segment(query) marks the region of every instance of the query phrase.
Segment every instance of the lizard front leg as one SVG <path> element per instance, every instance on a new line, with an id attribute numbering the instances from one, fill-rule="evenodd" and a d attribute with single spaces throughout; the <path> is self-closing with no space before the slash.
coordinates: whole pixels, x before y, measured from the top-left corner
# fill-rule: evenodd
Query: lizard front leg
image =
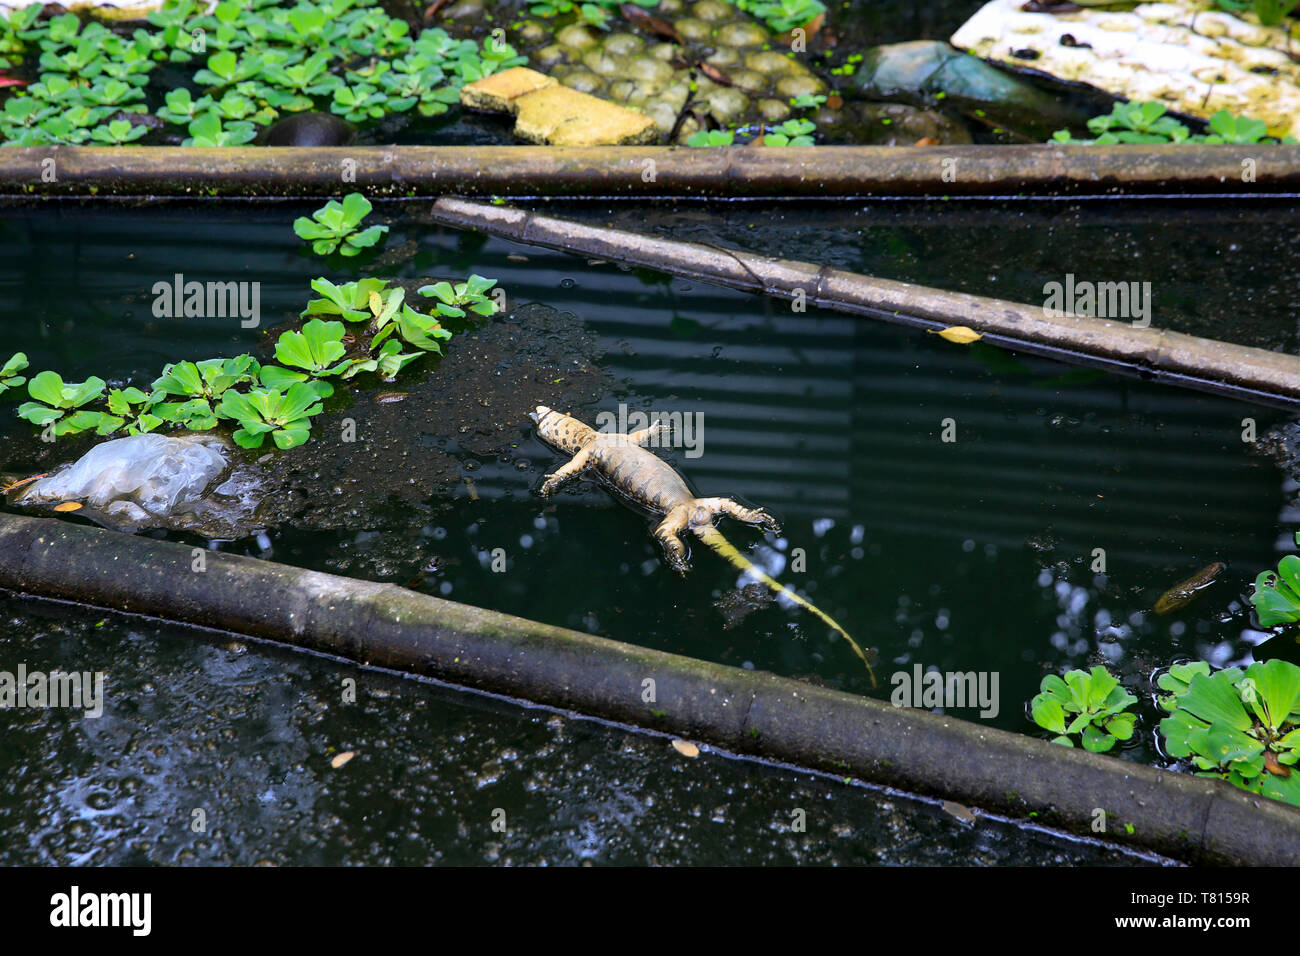
<path id="1" fill-rule="evenodd" d="M 668 422 L 661 420 L 647 428 L 628 433 L 623 436 L 629 443 L 645 447 L 649 445 L 666 434 L 671 437 L 672 427 Z"/>
<path id="2" fill-rule="evenodd" d="M 680 573 L 685 574 L 689 569 L 686 559 L 686 547 L 679 536 L 688 528 L 691 512 L 691 504 L 682 504 L 671 509 L 653 532 L 663 547 L 667 562 L 672 568 Z"/>
<path id="3" fill-rule="evenodd" d="M 553 494 L 566 481 L 576 476 L 589 465 L 592 452 L 592 447 L 585 447 L 580 451 L 569 461 L 552 473 L 545 476 L 546 480 L 539 489 L 539 494 L 543 497 L 547 497 Z"/>
<path id="4" fill-rule="evenodd" d="M 772 516 L 762 509 L 749 509 L 730 499 L 716 497 L 696 499 L 694 503 L 694 512 L 690 522 L 692 527 L 698 527 L 710 522 L 718 516 L 725 514 L 747 523 L 759 526 L 765 530 L 774 533 L 779 533 L 781 529 L 779 524 Z"/>

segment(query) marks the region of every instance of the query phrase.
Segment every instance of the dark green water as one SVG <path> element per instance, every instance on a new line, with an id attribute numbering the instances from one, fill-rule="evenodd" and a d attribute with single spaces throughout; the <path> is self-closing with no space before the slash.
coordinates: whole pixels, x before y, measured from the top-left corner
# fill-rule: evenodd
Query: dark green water
<path id="1" fill-rule="evenodd" d="M 846 646 L 810 616 L 737 590 L 739 575 L 699 546 L 685 580 L 663 568 L 645 521 L 585 482 L 546 502 L 532 490 L 561 460 L 534 439 L 525 414 L 534 404 L 565 404 L 586 420 L 620 405 L 702 415 L 703 455 L 666 454 L 702 495 L 730 495 L 771 510 L 785 525 L 779 538 L 729 523 L 728 537 L 879 650 L 881 678 L 920 666 L 998 674 L 997 727 L 1035 734 L 1023 711 L 1043 675 L 1103 661 L 1143 698 L 1139 731 L 1120 759 L 1157 761 L 1146 681 L 1153 669 L 1180 658 L 1246 661 L 1255 641 L 1240 595 L 1289 538 L 1293 485 L 1240 434 L 1246 417 L 1264 434 L 1283 414 L 1119 378 L 1066 376 L 1067 367 L 949 344 L 931 335 L 825 313 L 800 314 L 749 296 L 441 230 L 422 223 L 423 204 L 396 205 L 380 263 L 328 264 L 305 255 L 287 224 L 309 206 L 202 206 L 9 208 L 0 227 L 8 316 L 0 352 L 27 351 L 33 367 L 147 385 L 166 361 L 253 351 L 309 297 L 308 278 L 373 272 L 411 278 L 480 272 L 500 279 L 516 312 L 454 340 L 445 359 L 400 381 L 408 401 L 378 406 L 364 393 L 334 404 L 279 474 L 303 510 L 251 536 L 213 546 L 358 577 L 407 583 L 436 594 L 614 638 L 869 693 L 866 677 Z M 659 740 L 490 703 L 285 652 L 111 621 L 98 630 L 71 613 L 7 604 L 3 662 L 111 671 L 110 716 L 100 723 L 26 713 L 5 737 L 6 776 L 21 782 L 0 804 L 7 861 L 482 861 L 1044 862 L 1097 852 L 1014 829 L 968 831 L 925 806 L 716 757 L 687 764 Z M 887 203 L 855 209 L 739 207 L 715 218 L 696 206 L 617 213 L 590 206 L 563 212 L 870 270 L 882 275 L 1033 302 L 1061 274 L 1155 283 L 1156 324 L 1278 347 L 1295 336 L 1282 274 L 1263 269 L 1251 294 L 1218 280 L 1228 242 L 1251 260 L 1295 229 L 1283 210 Z M 191 279 L 260 281 L 264 328 L 242 331 L 236 319 L 154 319 L 150 288 L 179 271 Z M 26 471 L 59 459 L 11 415 L 0 416 L 1 470 Z M 1229 564 L 1218 582 L 1186 610 L 1160 619 L 1149 610 L 1162 591 L 1215 560 Z M 825 829 L 792 844 L 774 822 L 793 799 L 826 806 Z M 221 807 L 221 839 L 171 830 L 195 801 Z M 499 805 L 522 828 L 504 841 L 475 829 Z M 359 676 L 361 704 L 338 704 L 341 678 Z M 330 771 L 329 748 L 357 750 L 353 764 Z M 334 440 L 347 416 L 359 423 L 356 446 Z M 795 548 L 807 555 L 802 574 L 788 567 Z M 941 441 L 942 420 L 953 419 L 956 441 Z"/>

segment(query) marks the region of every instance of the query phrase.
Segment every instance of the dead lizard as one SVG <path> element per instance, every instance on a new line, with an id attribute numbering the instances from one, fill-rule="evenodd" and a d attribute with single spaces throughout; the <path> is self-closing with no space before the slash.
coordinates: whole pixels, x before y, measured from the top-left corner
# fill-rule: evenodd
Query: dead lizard
<path id="1" fill-rule="evenodd" d="M 544 497 L 552 495 L 566 481 L 589 469 L 615 490 L 641 508 L 663 518 L 653 531 L 663 548 L 668 564 L 683 575 L 689 568 L 681 534 L 688 530 L 735 567 L 756 577 L 776 593 L 783 594 L 812 613 L 844 638 L 867 667 L 873 687 L 877 684 L 866 653 L 835 620 L 795 592 L 766 574 L 728 542 L 712 522 L 724 514 L 775 533 L 780 531 L 778 523 L 764 510 L 747 508 L 728 498 L 696 498 L 678 473 L 672 467 L 643 446 L 656 436 L 662 424 L 628 434 L 600 433 L 572 417 L 540 405 L 528 416 L 537 423 L 539 437 L 553 447 L 573 457 L 548 476 L 538 492 Z"/>

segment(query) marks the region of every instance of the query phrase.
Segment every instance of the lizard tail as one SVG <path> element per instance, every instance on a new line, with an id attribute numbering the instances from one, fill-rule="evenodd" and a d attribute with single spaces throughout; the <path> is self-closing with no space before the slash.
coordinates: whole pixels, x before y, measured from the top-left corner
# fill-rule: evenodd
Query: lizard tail
<path id="1" fill-rule="evenodd" d="M 769 587 L 773 592 L 784 595 L 816 616 L 844 638 L 866 667 L 873 688 L 878 685 L 869 660 L 861 647 L 834 619 L 797 593 L 768 575 L 747 558 L 723 536 L 717 528 L 709 524 L 693 530 L 697 537 L 716 553 L 737 568 L 756 577 Z"/>

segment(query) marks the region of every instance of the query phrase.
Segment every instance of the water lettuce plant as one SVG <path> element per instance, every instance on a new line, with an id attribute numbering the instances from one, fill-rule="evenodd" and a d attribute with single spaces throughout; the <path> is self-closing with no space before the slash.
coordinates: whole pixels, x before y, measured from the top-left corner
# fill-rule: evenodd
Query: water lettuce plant
<path id="1" fill-rule="evenodd" d="M 827 7 L 819 0 L 735 0 L 736 6 L 744 12 L 764 21 L 770 30 L 776 33 L 786 33 L 797 27 L 806 26 L 825 13 Z"/>
<path id="2" fill-rule="evenodd" d="M 284 333 L 279 337 L 275 349 L 276 358 L 283 365 L 302 370 L 307 375 L 318 378 L 341 375 L 347 372 L 354 363 L 345 357 L 346 348 L 343 344 L 344 326 L 342 322 L 313 319 L 305 324 L 300 332 L 292 331 Z M 269 385 L 268 374 L 279 371 L 269 367 L 262 370 L 262 381 Z"/>
<path id="3" fill-rule="evenodd" d="M 331 200 L 323 207 L 313 212 L 311 218 L 299 217 L 293 224 L 294 230 L 299 237 L 312 242 L 312 251 L 319 255 L 326 255 L 338 251 L 345 256 L 357 256 L 363 249 L 373 246 L 388 230 L 388 226 L 376 225 L 362 230 L 358 228 L 363 219 L 371 212 L 372 205 L 362 194 L 355 192 L 346 195 L 342 203 Z"/>
<path id="4" fill-rule="evenodd" d="M 41 428 L 53 423 L 55 436 L 75 433 L 97 427 L 98 420 L 91 421 L 85 415 L 79 419 L 75 417 L 85 406 L 102 397 L 106 386 L 104 379 L 93 376 L 80 383 L 67 383 L 54 371 L 42 371 L 27 382 L 28 393 L 32 400 L 19 406 L 18 415 Z"/>
<path id="5" fill-rule="evenodd" d="M 1216 6 L 1220 9 L 1234 13 L 1247 12 L 1253 12 L 1262 24 L 1266 26 L 1278 25 L 1297 5 L 1289 0 L 1215 0 Z"/>
<path id="6" fill-rule="evenodd" d="M 1210 132 L 1205 134 L 1192 134 L 1188 127 L 1174 117 L 1168 115 L 1163 103 L 1130 101 L 1113 105 L 1111 113 L 1089 119 L 1087 125 L 1095 139 L 1076 139 L 1066 130 L 1057 131 L 1052 138 L 1055 142 L 1070 144 L 1154 144 L 1173 143 L 1232 144 L 1295 143 L 1295 139 L 1289 135 L 1279 139 L 1268 135 L 1266 125 L 1260 120 L 1234 116 L 1225 110 L 1218 111 L 1208 121 Z"/>
<path id="7" fill-rule="evenodd" d="M 39 81 L 9 94 L 0 121 L 0 136 L 7 145 L 77 144 L 90 141 L 113 144 L 139 140 L 149 129 L 136 123 L 124 128 L 119 111 L 144 112 L 151 75 L 160 64 L 187 65 L 195 92 L 178 86 L 168 91 L 157 118 L 189 134 L 183 145 L 219 146 L 244 144 L 283 113 L 326 108 L 358 122 L 410 111 L 433 117 L 455 105 L 461 85 L 527 61 L 510 46 L 491 37 L 483 41 L 457 40 L 438 27 L 425 28 L 414 36 L 407 20 L 389 15 L 376 0 L 328 0 L 318 3 L 266 0 L 222 0 L 209 10 L 194 0 L 167 0 L 130 33 L 67 12 L 41 21 L 39 3 L 0 16 L 0 68 L 20 67 L 39 75 Z"/>
<path id="8" fill-rule="evenodd" d="M 28 362 L 25 353 L 19 352 L 6 361 L 0 368 L 0 396 L 9 389 L 18 387 L 26 382 L 26 378 L 19 373 L 28 367 Z"/>
<path id="9" fill-rule="evenodd" d="M 346 380 L 368 371 L 390 380 L 409 364 L 427 353 L 437 353 L 453 333 L 441 325 L 439 317 L 495 314 L 497 306 L 488 293 L 496 281 L 473 274 L 460 284 L 443 280 L 420 290 L 435 299 L 433 314 L 423 314 L 409 306 L 402 288 L 389 289 L 389 280 L 368 277 L 337 285 L 321 276 L 310 285 L 322 297 L 310 301 L 300 317 L 312 316 L 300 328 L 282 332 L 274 346 L 278 365 L 262 365 L 251 355 L 169 363 L 147 392 L 130 385 L 108 389 L 105 380 L 93 376 L 81 383 L 65 383 L 57 373 L 44 370 L 29 380 L 19 374 L 29 366 L 25 353 L 16 353 L 0 367 L 0 393 L 25 383 L 31 400 L 19 406 L 18 415 L 40 427 L 52 426 L 55 436 L 91 431 L 104 436 L 124 429 L 133 435 L 169 427 L 200 431 L 216 428 L 223 419 L 235 422 L 234 440 L 246 448 L 260 448 L 268 434 L 282 450 L 300 445 L 310 437 L 310 419 L 322 411 L 321 402 L 335 393 L 327 378 Z M 350 334 L 345 322 L 360 326 Z"/>
<path id="10" fill-rule="evenodd" d="M 1117 679 L 1102 666 L 1094 666 L 1090 671 L 1070 670 L 1062 677 L 1050 674 L 1041 681 L 1040 693 L 1031 700 L 1031 716 L 1039 726 L 1058 735 L 1052 741 L 1067 746 L 1074 746 L 1072 735 L 1078 734 L 1084 749 L 1097 753 L 1109 751 L 1118 741 L 1131 739 L 1137 717 L 1124 711 L 1138 700 L 1121 687 Z"/>
<path id="11" fill-rule="evenodd" d="M 1156 683 L 1169 694 L 1158 702 L 1170 713 L 1159 725 L 1166 753 L 1175 758 L 1190 760 L 1200 776 L 1220 777 L 1247 791 L 1300 806 L 1300 774 L 1292 769 L 1300 759 L 1300 667 L 1285 660 L 1270 660 L 1241 669 L 1234 667 L 1212 672 L 1205 661 L 1175 666 Z"/>
<path id="12" fill-rule="evenodd" d="M 815 125 L 812 121 L 800 118 L 788 120 L 774 127 L 772 131 L 764 134 L 762 138 L 763 145 L 776 147 L 781 146 L 811 146 L 815 144 L 811 134 L 815 129 Z"/>
<path id="13" fill-rule="evenodd" d="M 420 287 L 419 294 L 437 299 L 435 310 L 437 314 L 450 317 L 464 317 L 467 309 L 481 316 L 490 317 L 496 313 L 497 306 L 494 300 L 487 295 L 488 291 L 496 284 L 496 280 L 490 280 L 473 273 L 464 283 L 454 284 L 444 281 Z"/>
<path id="14" fill-rule="evenodd" d="M 1264 628 L 1271 628 L 1279 625 L 1300 622 L 1300 558 L 1295 555 L 1286 555 L 1280 561 L 1276 571 L 1267 570 L 1258 574 L 1250 599 L 1260 623 Z"/>
<path id="15" fill-rule="evenodd" d="M 266 436 L 270 434 L 278 448 L 285 450 L 304 444 L 310 436 L 310 418 L 323 412 L 319 392 L 308 383 L 293 383 L 286 392 L 268 388 L 255 388 L 246 393 L 230 391 L 226 393 L 216 410 L 218 417 L 232 419 L 239 425 L 232 435 L 234 441 L 242 447 L 253 449 L 261 447 Z"/>

